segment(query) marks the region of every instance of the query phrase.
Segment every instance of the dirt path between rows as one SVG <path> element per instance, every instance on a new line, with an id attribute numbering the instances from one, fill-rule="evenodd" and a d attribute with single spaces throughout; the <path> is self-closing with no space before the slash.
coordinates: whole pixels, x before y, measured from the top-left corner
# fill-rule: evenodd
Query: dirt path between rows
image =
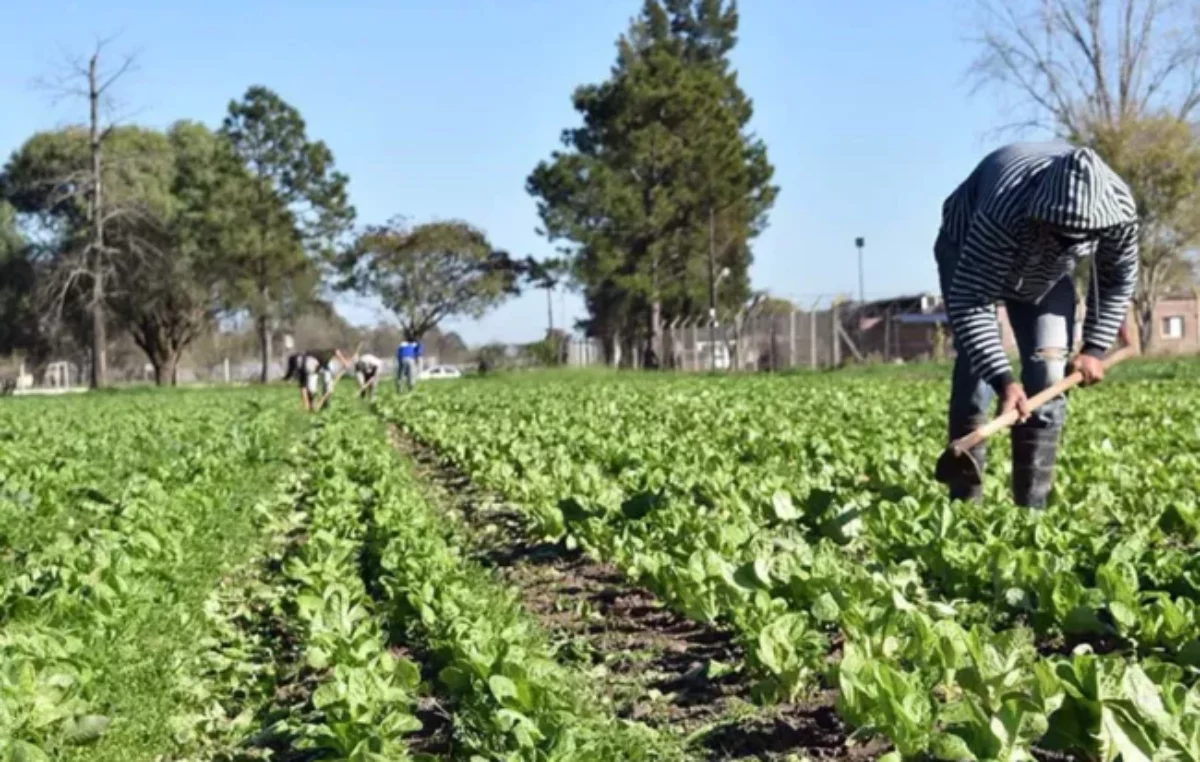
<path id="1" fill-rule="evenodd" d="M 554 638 L 561 660 L 592 674 L 602 695 L 609 699 L 617 715 L 693 738 L 693 748 L 702 759 L 715 761 L 804 759 L 858 762 L 877 758 L 885 749 L 877 743 L 847 747 L 848 731 L 834 712 L 832 692 L 826 692 L 810 703 L 764 709 L 751 704 L 748 683 L 737 671 L 718 677 L 720 665 L 740 666 L 743 655 L 726 630 L 692 621 L 670 610 L 649 591 L 629 584 L 616 569 L 563 546 L 531 539 L 521 514 L 473 484 L 465 475 L 440 459 L 435 451 L 394 425 L 390 429 L 394 446 L 411 460 L 433 500 L 462 519 L 474 540 L 473 557 L 520 591 L 525 606 Z"/>

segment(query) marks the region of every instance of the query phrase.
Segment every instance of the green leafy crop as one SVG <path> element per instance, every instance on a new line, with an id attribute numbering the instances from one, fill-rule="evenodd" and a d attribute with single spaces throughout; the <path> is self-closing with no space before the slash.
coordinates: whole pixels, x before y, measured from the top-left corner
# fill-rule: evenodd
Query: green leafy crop
<path id="1" fill-rule="evenodd" d="M 518 505 L 539 533 L 577 545 L 616 566 L 691 618 L 724 623 L 738 634 L 745 672 L 762 702 L 792 701 L 823 687 L 839 690 L 838 711 L 859 736 L 883 736 L 894 759 L 1031 760 L 1035 747 L 1058 748 L 1092 759 L 1197 759 L 1196 670 L 1200 665 L 1200 560 L 1196 506 L 1200 504 L 1200 388 L 1194 377 L 1118 383 L 1074 395 L 1055 494 L 1047 511 L 1030 513 L 1007 498 L 1007 444 L 997 439 L 983 505 L 952 505 L 930 472 L 944 441 L 945 384 L 879 375 L 863 377 L 739 378 L 625 377 L 493 379 L 382 399 L 379 410 L 488 488 Z"/>

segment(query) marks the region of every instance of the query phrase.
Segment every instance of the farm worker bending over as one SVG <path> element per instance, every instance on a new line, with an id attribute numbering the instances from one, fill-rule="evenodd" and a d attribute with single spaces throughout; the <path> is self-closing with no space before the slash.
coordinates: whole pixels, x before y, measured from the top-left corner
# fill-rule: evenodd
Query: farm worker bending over
<path id="1" fill-rule="evenodd" d="M 1064 378 L 1074 333 L 1076 302 L 1073 275 L 1079 262 L 1091 256 L 1091 274 L 1081 351 L 1069 364 L 1082 373 L 1084 386 L 1101 381 L 1105 372 L 1101 360 L 1120 332 L 1138 279 L 1138 229 L 1135 202 L 1127 185 L 1090 148 L 1077 148 L 1062 142 L 1010 144 L 987 155 L 943 204 L 941 228 L 934 247 L 939 279 L 957 351 L 949 407 L 949 435 L 953 441 L 985 423 L 993 393 L 1001 398 L 1001 413 L 1016 409 L 1020 420 L 1012 432 L 1012 486 L 1014 501 L 1023 506 L 1043 508 L 1051 489 L 1060 432 L 1065 421 L 1066 399 L 1060 395 L 1031 414 L 1027 397 Z M 995 302 L 1003 300 L 1021 360 L 1021 379 L 1016 379 L 1002 343 Z M 951 498 L 979 499 L 980 489 L 951 484 Z M 986 448 L 981 444 L 972 454 L 983 468 Z"/>
<path id="2" fill-rule="evenodd" d="M 417 376 L 417 364 L 421 354 L 421 343 L 412 341 L 404 341 L 397 347 L 397 390 L 401 391 L 405 384 L 410 391 L 415 385 Z"/>
<path id="3" fill-rule="evenodd" d="M 296 378 L 300 386 L 302 403 L 307 410 L 313 410 L 313 398 L 319 391 L 323 395 L 332 390 L 332 375 L 331 362 L 335 357 L 342 363 L 342 367 L 348 367 L 349 363 L 339 349 L 320 349 L 293 354 L 288 359 L 288 365 L 284 380 Z"/>
<path id="4" fill-rule="evenodd" d="M 355 362 L 355 372 L 359 387 L 359 397 L 365 397 L 372 399 L 382 365 L 381 359 L 372 354 L 361 354 Z"/>

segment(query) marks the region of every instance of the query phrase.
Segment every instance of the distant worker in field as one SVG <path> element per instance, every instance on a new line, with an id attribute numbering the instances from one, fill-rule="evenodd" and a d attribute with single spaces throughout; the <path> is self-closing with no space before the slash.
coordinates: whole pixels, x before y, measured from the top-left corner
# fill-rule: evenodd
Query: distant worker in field
<path id="1" fill-rule="evenodd" d="M 359 355 L 355 362 L 355 373 L 359 388 L 358 394 L 360 398 L 373 399 L 374 393 L 382 367 L 382 361 L 375 355 L 367 353 Z"/>
<path id="2" fill-rule="evenodd" d="M 306 410 L 312 411 L 314 399 L 318 393 L 324 396 L 332 391 L 333 370 L 331 366 L 333 359 L 337 358 L 343 368 L 348 368 L 350 364 L 340 349 L 317 349 L 294 354 L 289 357 L 284 381 L 296 378 L 300 387 L 302 403 Z"/>
<path id="3" fill-rule="evenodd" d="M 949 436 L 953 441 L 986 423 L 993 394 L 1000 396 L 1001 413 L 1016 409 L 1020 421 L 1012 430 L 1012 488 L 1014 501 L 1025 507 L 1043 508 L 1051 491 L 1055 461 L 1066 414 L 1066 399 L 1061 395 L 1031 413 L 1027 398 L 1065 377 L 1075 332 L 1076 294 L 1072 277 L 1078 266 L 1089 255 L 1091 273 L 1081 350 L 1069 363 L 1088 386 L 1104 379 L 1102 359 L 1119 334 L 1138 280 L 1138 215 L 1130 189 L 1094 151 L 1060 142 L 1011 144 L 989 154 L 945 201 L 935 251 L 940 283 L 957 351 L 949 407 Z M 1020 356 L 1021 378 L 1016 380 L 1003 345 L 995 305 L 1003 301 Z M 981 488 L 951 484 L 951 498 L 978 500 Z M 971 453 L 983 468 L 986 448 L 982 444 Z"/>
<path id="4" fill-rule="evenodd" d="M 399 345 L 397 349 L 397 375 L 396 382 L 398 391 L 402 391 L 405 386 L 409 390 L 413 389 L 417 380 L 418 368 L 418 363 L 421 356 L 422 347 L 419 341 L 406 341 Z"/>

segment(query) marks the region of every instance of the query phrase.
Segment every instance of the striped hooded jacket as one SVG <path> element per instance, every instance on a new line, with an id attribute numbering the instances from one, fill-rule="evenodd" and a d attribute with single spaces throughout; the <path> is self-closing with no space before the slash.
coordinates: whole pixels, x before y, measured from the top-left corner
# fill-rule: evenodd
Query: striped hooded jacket
<path id="1" fill-rule="evenodd" d="M 945 299 L 950 323 L 976 374 L 999 391 L 1014 378 L 1003 347 L 994 304 L 1001 299 L 1038 303 L 1062 277 L 1071 275 L 1081 260 L 1092 255 L 1093 265 L 1083 337 L 1083 352 L 1100 357 L 1113 345 L 1136 287 L 1138 267 L 1138 231 L 1136 205 L 1128 187 L 1091 148 L 1077 148 L 1062 142 L 1013 144 L 991 152 L 944 202 L 939 249 L 949 246 L 957 250 L 957 264 Z"/>

